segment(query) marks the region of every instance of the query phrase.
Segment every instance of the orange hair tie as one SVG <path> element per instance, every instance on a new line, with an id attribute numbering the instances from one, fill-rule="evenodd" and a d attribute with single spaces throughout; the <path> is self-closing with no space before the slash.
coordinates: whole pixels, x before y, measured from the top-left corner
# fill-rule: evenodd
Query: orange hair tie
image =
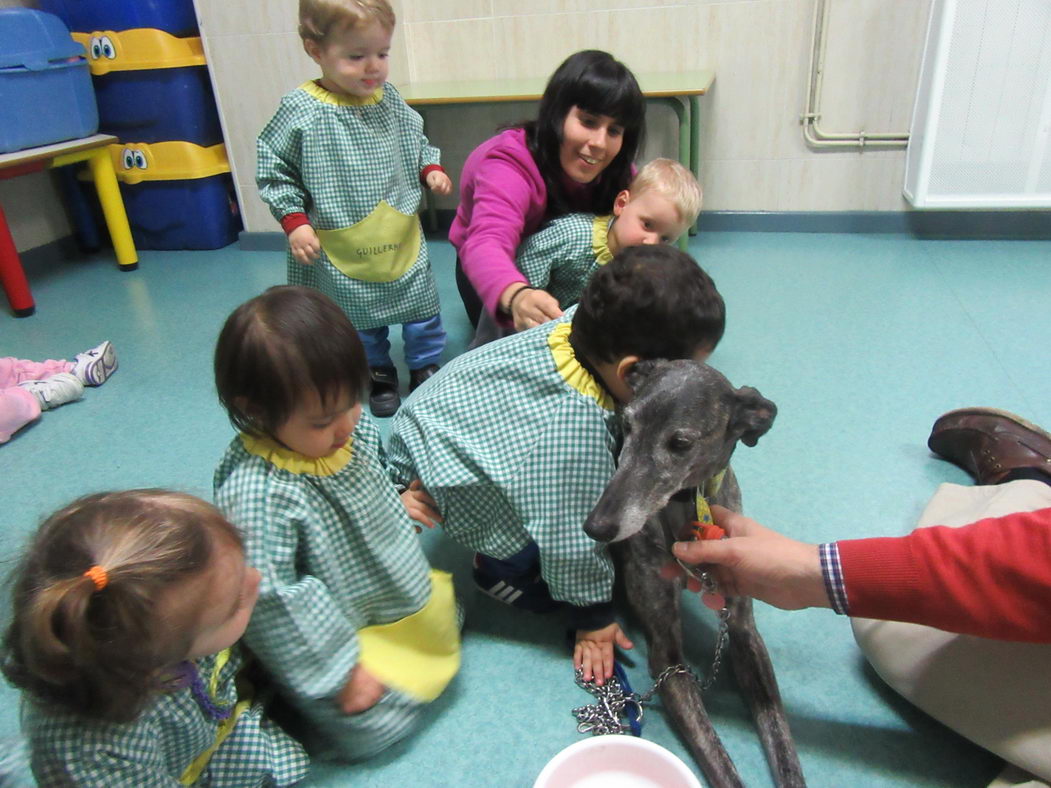
<path id="1" fill-rule="evenodd" d="M 103 590 L 107 585 L 109 579 L 106 571 L 101 565 L 95 565 L 83 573 L 85 576 L 90 578 L 93 582 L 97 591 Z"/>

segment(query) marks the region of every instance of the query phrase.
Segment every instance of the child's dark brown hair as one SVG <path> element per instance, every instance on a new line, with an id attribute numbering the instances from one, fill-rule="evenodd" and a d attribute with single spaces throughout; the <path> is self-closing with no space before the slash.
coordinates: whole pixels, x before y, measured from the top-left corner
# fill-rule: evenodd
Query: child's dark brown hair
<path id="1" fill-rule="evenodd" d="M 256 436 L 272 436 L 288 419 L 310 389 L 315 390 L 323 403 L 334 402 L 345 390 L 357 404 L 369 380 L 369 372 L 364 350 L 356 330 L 344 313 L 331 299 L 314 289 L 296 286 L 275 286 L 238 307 L 229 317 L 221 330 L 215 351 L 214 368 L 218 396 L 232 423 L 240 431 Z"/>
<path id="2" fill-rule="evenodd" d="M 164 490 L 132 490 L 94 494 L 78 499 L 50 516 L 38 529 L 13 575 L 13 618 L 2 643 L 2 670 L 9 682 L 27 692 L 35 701 L 86 717 L 117 722 L 134 721 L 154 694 L 164 689 L 169 668 L 186 658 L 195 633 L 190 623 L 164 616 L 158 602 L 167 590 L 202 573 L 210 564 L 218 539 L 242 548 L 240 533 L 213 506 L 193 496 Z"/>

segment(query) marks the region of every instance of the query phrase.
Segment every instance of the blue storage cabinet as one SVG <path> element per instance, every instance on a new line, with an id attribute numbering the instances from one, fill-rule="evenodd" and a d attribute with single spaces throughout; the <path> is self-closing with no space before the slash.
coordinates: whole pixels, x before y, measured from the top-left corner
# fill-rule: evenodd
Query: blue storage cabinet
<path id="1" fill-rule="evenodd" d="M 69 32 L 57 16 L 31 9 L 0 9 L 0 144 L 0 154 L 87 136 L 97 133 L 99 122 L 92 82 L 82 48 L 70 38 Z"/>
<path id="2" fill-rule="evenodd" d="M 121 190 L 136 247 L 140 249 L 191 250 L 217 249 L 235 242 L 242 226 L 236 201 L 232 178 L 228 173 L 199 179 L 142 182 L 138 184 L 121 184 Z"/>
<path id="3" fill-rule="evenodd" d="M 124 141 L 152 143 L 170 140 L 182 140 L 205 146 L 222 142 L 222 131 L 216 104 L 207 69 L 203 65 L 177 68 L 134 71 L 114 71 L 94 78 L 100 129 Z"/>
<path id="4" fill-rule="evenodd" d="M 159 29 L 180 37 L 199 35 L 196 16 L 192 0 L 39 0 L 39 6 L 43 10 L 59 16 L 71 30 L 81 32 L 100 30 L 123 30 L 135 28 L 152 28 Z"/>

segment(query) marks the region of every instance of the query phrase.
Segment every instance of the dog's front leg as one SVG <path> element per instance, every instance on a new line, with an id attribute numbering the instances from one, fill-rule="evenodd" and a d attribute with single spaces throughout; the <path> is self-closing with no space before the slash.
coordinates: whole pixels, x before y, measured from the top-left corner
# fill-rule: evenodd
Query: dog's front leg
<path id="1" fill-rule="evenodd" d="M 750 597 L 738 597 L 730 600 L 729 638 L 730 660 L 737 682 L 750 708 L 771 768 L 778 786 L 805 786 L 805 780 L 785 714 L 773 668 L 764 641 L 756 629 Z"/>
<path id="2" fill-rule="evenodd" d="M 650 672 L 655 679 L 667 666 L 684 664 L 680 613 L 681 582 L 663 580 L 659 575 L 660 566 L 667 561 L 667 551 L 662 540 L 654 540 L 650 528 L 660 529 L 659 523 L 651 520 L 643 531 L 615 546 L 629 604 L 642 626 L 648 644 Z M 684 739 L 710 786 L 714 788 L 744 787 L 737 771 L 709 719 L 696 681 L 690 675 L 678 674 L 667 679 L 660 691 L 661 698 L 677 730 Z"/>

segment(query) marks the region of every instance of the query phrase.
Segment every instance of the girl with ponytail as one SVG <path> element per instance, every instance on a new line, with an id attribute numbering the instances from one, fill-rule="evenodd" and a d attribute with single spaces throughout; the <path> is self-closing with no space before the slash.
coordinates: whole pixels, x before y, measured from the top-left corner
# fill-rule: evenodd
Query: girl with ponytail
<path id="1" fill-rule="evenodd" d="M 243 679 L 244 658 L 235 645 L 243 633 L 257 597 L 259 573 L 245 565 L 240 534 L 214 507 L 192 496 L 158 489 L 93 494 L 71 503 L 48 518 L 37 531 L 13 576 L 13 617 L 2 644 L 2 669 L 9 682 L 24 691 L 23 729 L 29 741 L 34 775 L 41 786 L 135 785 L 286 786 L 305 777 L 307 760 L 300 746 L 263 715 L 261 699 Z"/>

